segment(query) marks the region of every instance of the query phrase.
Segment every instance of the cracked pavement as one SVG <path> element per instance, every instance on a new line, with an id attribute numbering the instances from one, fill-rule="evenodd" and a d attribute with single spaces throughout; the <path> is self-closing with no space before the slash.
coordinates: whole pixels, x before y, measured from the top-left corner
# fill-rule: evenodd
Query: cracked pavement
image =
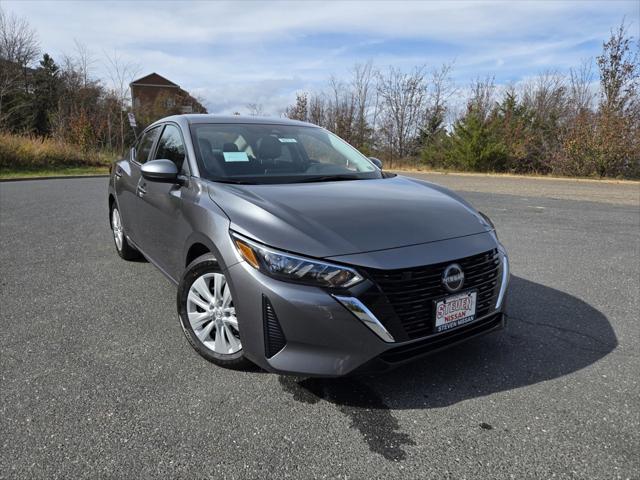
<path id="1" fill-rule="evenodd" d="M 567 181 L 422 174 L 418 175 L 452 187 L 493 219 L 510 254 L 513 277 L 507 302 L 511 318 L 506 331 L 485 336 L 381 376 L 331 380 L 282 377 L 257 371 L 238 372 L 216 368 L 195 354 L 184 339 L 175 315 L 175 289 L 150 263 L 120 261 L 114 250 L 107 220 L 106 178 L 0 183 L 0 322 L 0 478 L 356 478 L 638 478 L 640 474 L 639 302 L 640 286 L 640 188 L 637 184 L 587 183 L 569 187 Z"/>

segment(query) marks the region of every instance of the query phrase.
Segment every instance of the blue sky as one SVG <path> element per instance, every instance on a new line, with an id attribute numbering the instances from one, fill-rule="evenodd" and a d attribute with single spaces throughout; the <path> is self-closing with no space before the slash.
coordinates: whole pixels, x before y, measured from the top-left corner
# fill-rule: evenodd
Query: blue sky
<path id="1" fill-rule="evenodd" d="M 94 58 L 93 75 L 100 78 L 106 78 L 104 57 L 117 51 L 122 58 L 140 65 L 140 75 L 155 71 L 203 98 L 211 113 L 246 112 L 247 103 L 260 103 L 267 113 L 278 115 L 300 90 L 317 90 L 324 87 L 330 75 L 345 79 L 354 64 L 371 61 L 380 69 L 391 65 L 408 70 L 419 64 L 434 67 L 453 62 L 452 78 L 462 90 L 476 77 L 494 76 L 497 84 L 517 83 L 548 69 L 563 72 L 598 54 L 611 29 L 625 17 L 634 38 L 640 37 L 640 1 L 570 1 L 503 2 L 459 1 L 437 2 L 418 1 L 298 2 L 144 2 L 52 2 L 0 1 L 3 9 L 25 17 L 38 32 L 42 48 L 55 58 L 74 54 L 76 40 L 87 46 Z"/>

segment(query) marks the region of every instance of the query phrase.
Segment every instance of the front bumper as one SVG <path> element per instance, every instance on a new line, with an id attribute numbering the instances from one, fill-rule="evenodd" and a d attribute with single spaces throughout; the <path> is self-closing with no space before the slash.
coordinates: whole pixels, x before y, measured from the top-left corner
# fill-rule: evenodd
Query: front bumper
<path id="1" fill-rule="evenodd" d="M 356 297 L 365 288 L 371 289 L 371 285 L 361 285 L 351 291 L 329 292 L 320 288 L 279 281 L 260 273 L 244 261 L 229 267 L 227 276 L 232 286 L 244 350 L 247 357 L 262 368 L 272 372 L 310 376 L 340 376 L 356 373 L 387 370 L 403 363 L 461 342 L 470 338 L 502 328 L 505 324 L 504 297 L 508 280 L 508 263 L 506 272 L 502 271 L 500 288 L 501 302 L 480 318 L 469 324 L 447 332 L 411 339 L 388 339 L 365 320 L 347 309 L 336 297 Z M 441 245 L 430 245 L 430 255 L 436 249 L 444 249 L 443 258 L 459 258 L 451 253 L 451 242 L 437 242 Z M 493 248 L 499 247 L 504 252 L 500 244 L 492 243 Z M 490 239 L 478 248 L 486 248 Z"/>
<path id="2" fill-rule="evenodd" d="M 405 343 L 389 349 L 383 353 L 355 370 L 353 374 L 362 374 L 379 373 L 390 370 L 405 363 L 433 354 L 476 337 L 503 329 L 506 325 L 508 316 L 503 312 L 497 312 L 484 318 L 442 334 L 429 336 L 419 340 Z"/>

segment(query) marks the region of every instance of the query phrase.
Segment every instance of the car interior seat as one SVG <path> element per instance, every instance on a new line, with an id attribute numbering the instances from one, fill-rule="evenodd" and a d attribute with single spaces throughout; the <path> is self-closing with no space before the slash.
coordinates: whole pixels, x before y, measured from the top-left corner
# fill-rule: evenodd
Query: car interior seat
<path id="1" fill-rule="evenodd" d="M 223 152 L 238 152 L 239 150 L 236 144 L 231 142 L 228 142 L 224 143 L 222 148 Z"/>
<path id="2" fill-rule="evenodd" d="M 229 175 L 254 175 L 262 173 L 262 167 L 256 160 L 248 156 L 246 161 L 226 162 L 223 157 L 225 172 Z M 225 142 L 222 147 L 222 156 L 226 152 L 240 152 L 238 147 L 235 143 L 229 142 Z"/>
<path id="3" fill-rule="evenodd" d="M 199 138 L 198 140 L 198 144 L 203 165 L 207 173 L 211 176 L 219 177 L 225 174 L 223 165 L 220 160 L 213 151 L 211 144 L 207 139 Z"/>

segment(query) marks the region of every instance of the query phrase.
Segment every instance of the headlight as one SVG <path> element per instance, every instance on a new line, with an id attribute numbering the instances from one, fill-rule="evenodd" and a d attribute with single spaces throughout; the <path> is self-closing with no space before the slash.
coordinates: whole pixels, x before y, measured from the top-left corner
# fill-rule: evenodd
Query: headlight
<path id="1" fill-rule="evenodd" d="M 232 239 L 239 255 L 253 267 L 265 274 L 281 280 L 325 287 L 344 288 L 357 284 L 364 279 L 356 271 L 347 267 L 332 264 L 306 258 L 275 250 L 231 232 Z"/>

